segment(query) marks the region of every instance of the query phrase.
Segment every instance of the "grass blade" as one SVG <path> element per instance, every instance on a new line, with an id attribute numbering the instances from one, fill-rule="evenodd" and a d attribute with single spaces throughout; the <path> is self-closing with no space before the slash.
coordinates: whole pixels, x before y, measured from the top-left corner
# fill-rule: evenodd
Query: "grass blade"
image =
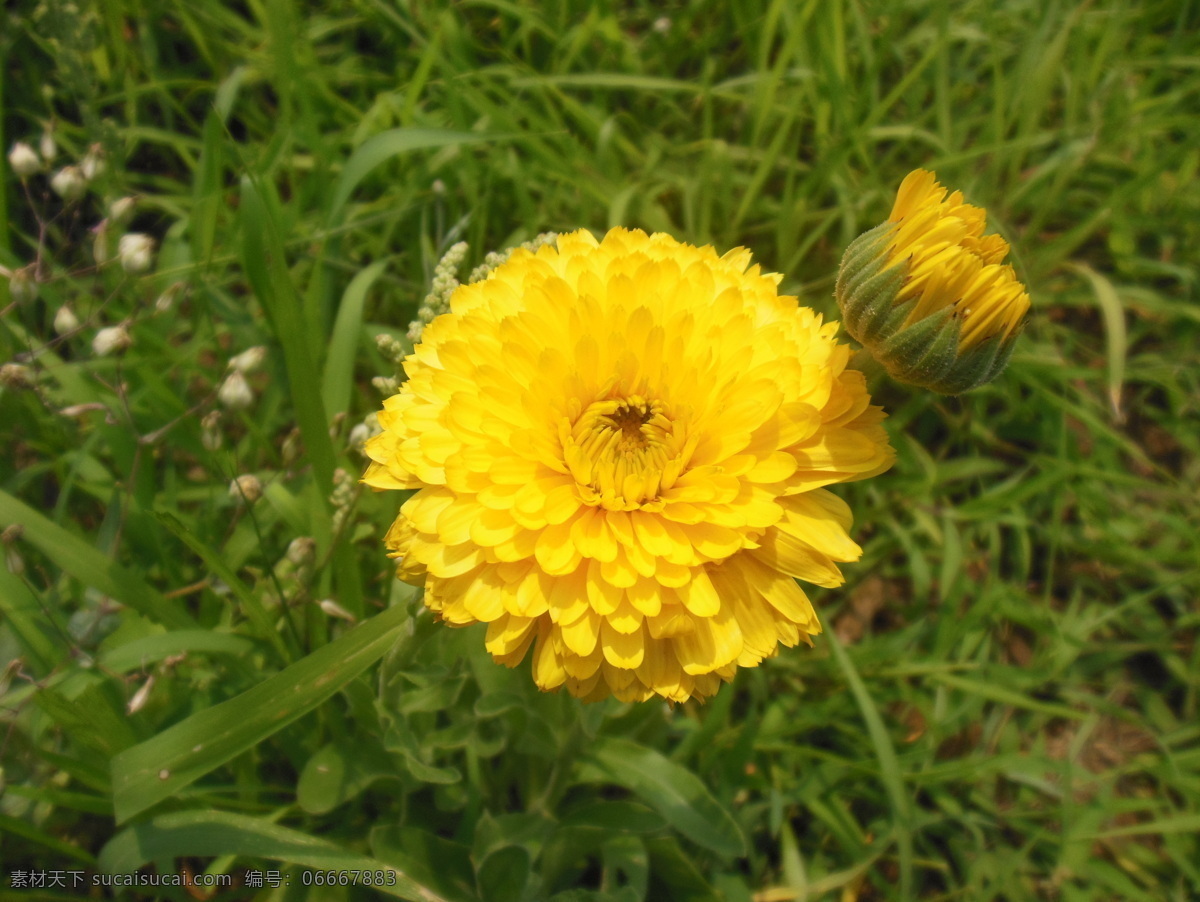
<path id="1" fill-rule="evenodd" d="M 118 824 L 158 803 L 267 738 L 316 707 L 375 662 L 392 646 L 408 616 L 406 607 L 397 606 L 382 613 L 239 696 L 195 714 L 149 740 L 118 754 L 112 761 L 114 807 Z"/>

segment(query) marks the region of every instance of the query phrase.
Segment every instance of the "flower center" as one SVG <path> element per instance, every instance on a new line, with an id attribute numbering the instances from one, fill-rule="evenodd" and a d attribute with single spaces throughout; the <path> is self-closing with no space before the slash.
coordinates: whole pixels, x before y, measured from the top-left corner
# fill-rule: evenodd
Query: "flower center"
<path id="1" fill-rule="evenodd" d="M 633 510 L 656 500 L 660 491 L 674 483 L 681 469 L 680 451 L 673 422 L 659 402 L 635 396 L 594 401 L 572 424 L 564 422 L 562 433 L 565 460 L 580 489 L 584 502 L 612 510 Z"/>

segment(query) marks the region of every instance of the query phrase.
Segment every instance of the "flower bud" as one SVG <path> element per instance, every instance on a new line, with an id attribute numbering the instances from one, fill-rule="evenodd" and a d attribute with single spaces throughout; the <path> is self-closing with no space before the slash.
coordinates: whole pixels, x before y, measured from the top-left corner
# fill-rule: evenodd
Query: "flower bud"
<path id="1" fill-rule="evenodd" d="M 56 334 L 63 335 L 75 331 L 79 326 L 79 322 L 69 304 L 65 304 L 56 311 L 53 323 L 53 328 Z"/>
<path id="2" fill-rule="evenodd" d="M 1028 293 L 1009 265 L 1000 264 L 1010 247 L 999 235 L 983 235 L 987 211 L 964 203 L 961 191 L 948 194 L 931 172 L 916 169 L 902 182 L 889 220 L 852 241 L 841 262 L 835 292 L 846 329 L 896 380 L 946 394 L 958 394 L 993 380 L 1007 364 L 1030 304 Z"/>
<path id="3" fill-rule="evenodd" d="M 119 225 L 124 224 L 131 217 L 137 201 L 135 197 L 122 197 L 112 202 L 109 208 L 109 218 L 114 224 Z"/>
<path id="4" fill-rule="evenodd" d="M 219 410 L 212 410 L 201 419 L 201 443 L 208 451 L 217 451 L 223 443 L 223 436 L 220 429 L 222 416 Z"/>
<path id="5" fill-rule="evenodd" d="M 39 292 L 38 282 L 36 276 L 36 264 L 30 264 L 12 272 L 9 278 L 9 288 L 13 301 L 21 304 L 35 300 Z"/>
<path id="6" fill-rule="evenodd" d="M 42 164 L 37 152 L 28 144 L 24 142 L 18 142 L 13 145 L 8 155 L 8 161 L 11 168 L 16 175 L 21 178 L 26 178 L 40 171 Z"/>
<path id="7" fill-rule="evenodd" d="M 233 370 L 225 379 L 218 391 L 218 398 L 223 405 L 232 410 L 246 409 L 254 403 L 254 396 L 252 391 L 241 371 Z"/>
<path id="8" fill-rule="evenodd" d="M 122 351 L 129 347 L 133 343 L 125 325 L 117 325 L 99 330 L 93 340 L 92 346 L 94 353 L 98 356 L 104 356 Z"/>
<path id="9" fill-rule="evenodd" d="M 321 610 L 328 616 L 349 621 L 356 621 L 356 617 L 332 599 L 324 599 L 317 602 Z"/>
<path id="10" fill-rule="evenodd" d="M 105 169 L 104 151 L 100 144 L 93 144 L 89 149 L 80 164 L 81 173 L 86 180 L 91 181 L 103 173 Z"/>
<path id="11" fill-rule="evenodd" d="M 32 387 L 33 383 L 29 367 L 21 364 L 11 363 L 0 364 L 0 387 L 12 390 L 26 389 Z"/>
<path id="12" fill-rule="evenodd" d="M 110 258 L 108 236 L 109 220 L 102 220 L 98 225 L 93 228 L 93 257 L 98 265 L 104 265 Z"/>
<path id="13" fill-rule="evenodd" d="M 149 236 L 142 233 L 129 233 L 121 237 L 118 246 L 118 255 L 122 266 L 125 271 L 132 274 L 139 274 L 148 270 L 151 264 L 154 247 L 154 240 Z"/>
<path id="14" fill-rule="evenodd" d="M 247 503 L 252 504 L 262 497 L 263 488 L 259 479 L 252 474 L 242 474 L 230 482 L 229 493 L 230 497 L 237 500 L 244 499 Z"/>
<path id="15" fill-rule="evenodd" d="M 311 537 L 297 537 L 290 542 L 286 552 L 286 559 L 297 566 L 311 564 L 315 558 L 316 544 Z"/>
<path id="16" fill-rule="evenodd" d="M 256 370 L 263 362 L 266 356 L 267 350 L 264 346 L 254 346 L 229 359 L 229 368 L 244 374 Z"/>
<path id="17" fill-rule="evenodd" d="M 176 300 L 186 287 L 185 282 L 179 281 L 171 284 L 155 301 L 155 309 L 159 312 L 167 312 L 172 308 Z"/>
<path id="18" fill-rule="evenodd" d="M 50 184 L 53 191 L 65 200 L 71 201 L 82 197 L 86 190 L 87 181 L 79 167 L 73 165 L 69 165 L 60 169 L 51 177 Z"/>
<path id="19" fill-rule="evenodd" d="M 48 163 L 52 161 L 57 155 L 57 147 L 52 134 L 51 130 L 45 130 L 41 136 L 39 142 L 39 149 L 41 157 Z"/>

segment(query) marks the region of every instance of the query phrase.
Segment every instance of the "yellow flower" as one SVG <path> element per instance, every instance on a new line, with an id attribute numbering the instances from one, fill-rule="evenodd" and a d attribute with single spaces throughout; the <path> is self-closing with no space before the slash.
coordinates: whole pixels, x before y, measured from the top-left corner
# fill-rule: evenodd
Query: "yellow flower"
<path id="1" fill-rule="evenodd" d="M 1005 367 L 1030 304 L 1028 293 L 1010 266 L 1001 264 L 1010 247 L 999 235 L 984 235 L 986 211 L 963 202 L 962 192 L 947 193 L 930 171 L 916 170 L 903 179 L 888 221 L 853 241 L 842 260 L 836 291 L 847 331 L 899 380 L 949 394 L 962 392 L 991 380 Z"/>
<path id="2" fill-rule="evenodd" d="M 483 281 L 459 287 L 403 365 L 409 379 L 378 416 L 383 432 L 369 441 L 366 483 L 380 489 L 414 489 L 385 539 L 402 579 L 425 587 L 425 603 L 451 625 L 487 623 L 486 649 L 500 662 L 513 667 L 533 648 L 533 678 L 544 691 L 564 687 L 585 700 L 710 697 L 735 672 L 821 631 L 815 613 L 793 576 L 827 587 L 843 582 L 835 563 L 856 560 L 862 551 L 846 534 L 852 520 L 846 504 L 822 487 L 878 474 L 893 462 L 879 407 L 871 407 L 862 374 L 846 367 L 850 350 L 833 339 L 838 326 L 776 291 L 780 276 L 762 274 L 743 248 L 725 254 L 680 243 L 667 235 L 614 229 L 600 243 L 585 230 L 565 235 L 534 253 L 519 249 Z"/>

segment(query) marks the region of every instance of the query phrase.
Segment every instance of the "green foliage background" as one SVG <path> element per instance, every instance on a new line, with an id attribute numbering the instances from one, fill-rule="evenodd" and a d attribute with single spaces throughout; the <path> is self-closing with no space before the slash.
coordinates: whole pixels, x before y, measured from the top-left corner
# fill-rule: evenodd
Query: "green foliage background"
<path id="1" fill-rule="evenodd" d="M 36 140 L 50 122 L 63 165 L 99 143 L 108 163 L 83 200 L 64 205 L 41 174 L 24 183 L 2 168 L 0 263 L 12 269 L 43 256 L 39 298 L 18 304 L 0 280 L 0 359 L 29 365 L 33 387 L 0 389 L 0 528 L 11 525 L 0 575 L 3 868 L 211 874 L 278 871 L 288 886 L 221 890 L 216 898 L 362 899 L 378 890 L 304 886 L 314 873 L 388 873 L 386 892 L 407 899 L 562 900 L 1191 899 L 1200 894 L 1200 607 L 1200 323 L 1195 273 L 1200 236 L 1200 8 L 1188 0 L 990 2 L 826 0 L 343 2 L 24 2 L 0 12 L 0 141 Z M 373 339 L 384 331 L 402 340 L 438 258 L 456 239 L 471 242 L 471 262 L 547 230 L 635 225 L 723 249 L 744 244 L 802 300 L 828 313 L 839 250 L 886 215 L 898 180 L 923 165 L 988 209 L 1033 297 L 1032 318 L 1011 367 L 995 384 L 956 400 L 879 385 L 899 459 L 891 473 L 845 490 L 865 552 L 843 589 L 816 595 L 826 635 L 740 675 L 708 705 L 578 705 L 489 662 L 479 630 L 435 627 L 391 572 L 380 543 L 397 498 L 358 493 L 350 427 L 380 404 L 370 377 L 392 372 Z M 106 199 L 139 197 L 131 225 L 160 241 L 152 273 L 137 278 L 92 257 Z M 269 349 L 250 407 L 203 434 L 230 356 L 257 344 Z M 126 322 L 134 344 L 122 357 L 92 353 L 96 329 Z M 266 487 L 255 505 L 229 497 L 229 480 L 252 472 Z M 56 337 L 53 318 L 69 302 L 82 326 Z M 73 898 L 46 888 L 20 898 Z M 183 888 L 144 896 L 191 899 Z"/>

